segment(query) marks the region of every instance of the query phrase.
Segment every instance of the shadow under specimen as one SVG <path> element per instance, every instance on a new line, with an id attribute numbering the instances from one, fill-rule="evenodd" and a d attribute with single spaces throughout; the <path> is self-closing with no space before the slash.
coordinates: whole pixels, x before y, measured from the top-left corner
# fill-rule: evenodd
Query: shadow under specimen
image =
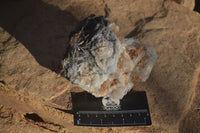
<path id="1" fill-rule="evenodd" d="M 66 51 L 67 45 L 69 38 L 70 33 L 74 30 L 78 22 L 74 16 L 70 12 L 60 10 L 59 8 L 49 4 L 45 3 L 40 0 L 3 0 L 0 5 L 0 26 L 7 31 L 18 40 L 29 50 L 32 55 L 37 61 L 39 64 L 58 73 L 61 68 L 61 61 Z"/>

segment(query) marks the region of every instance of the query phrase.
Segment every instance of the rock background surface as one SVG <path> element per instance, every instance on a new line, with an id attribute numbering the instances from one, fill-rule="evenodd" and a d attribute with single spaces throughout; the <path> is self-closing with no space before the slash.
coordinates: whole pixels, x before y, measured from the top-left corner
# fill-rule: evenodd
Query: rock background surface
<path id="1" fill-rule="evenodd" d="M 195 0 L 174 0 L 175 2 L 184 6 L 185 7 L 191 9 L 189 10 L 193 10 L 195 6 Z"/>
<path id="2" fill-rule="evenodd" d="M 0 80 L 6 84 L 1 84 L 0 95 L 0 132 L 20 132 L 23 130 L 29 132 L 37 131 L 42 132 L 92 132 L 130 133 L 134 131 L 136 133 L 177 133 L 200 132 L 200 101 L 199 97 L 200 84 L 199 86 L 200 79 L 199 75 L 200 71 L 200 62 L 199 58 L 200 54 L 200 14 L 177 3 L 169 0 L 140 0 L 102 1 L 96 0 L 92 1 L 70 0 L 19 0 L 17 1 L 1 1 L 0 7 Z M 64 55 L 69 39 L 70 32 L 74 30 L 78 22 L 91 14 L 102 15 L 107 15 L 111 22 L 115 23 L 119 26 L 120 30 L 117 37 L 132 37 L 139 40 L 142 44 L 148 44 L 155 47 L 158 58 L 150 76 L 146 83 L 135 82 L 135 90 L 144 90 L 147 92 L 153 125 L 148 127 L 98 128 L 84 127 L 73 127 L 73 121 L 72 116 L 69 111 L 71 107 L 70 92 L 79 91 L 83 90 L 73 85 L 67 80 L 59 75 L 60 66 L 59 63 Z"/>

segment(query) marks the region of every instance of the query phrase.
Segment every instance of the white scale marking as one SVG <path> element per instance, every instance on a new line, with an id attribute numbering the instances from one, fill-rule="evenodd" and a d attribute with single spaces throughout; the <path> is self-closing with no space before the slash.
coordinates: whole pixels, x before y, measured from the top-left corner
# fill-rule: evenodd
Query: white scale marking
<path id="1" fill-rule="evenodd" d="M 142 109 L 140 110 L 131 110 L 121 111 L 117 111 L 116 114 L 129 113 L 134 113 L 143 112 L 147 113 L 148 112 L 147 109 Z M 101 114 L 101 111 L 79 111 L 80 114 L 88 114 L 86 113 L 93 114 Z M 111 111 L 104 111 L 105 114 L 113 114 L 113 112 Z"/>
<path id="2" fill-rule="evenodd" d="M 77 125 L 81 125 L 79 124 L 84 125 L 88 125 L 84 123 L 81 123 L 81 118 L 80 120 L 81 114 L 86 114 L 88 118 L 89 116 L 90 118 L 90 115 L 85 113 L 92 113 L 90 112 L 86 111 L 82 111 L 80 112 L 76 112 L 76 113 L 79 117 L 79 119 L 77 121 Z M 144 123 L 138 123 L 134 120 L 133 124 L 146 124 L 147 122 L 146 117 L 142 118 L 144 119 Z M 123 125 L 131 124 L 129 123 L 125 123 L 125 121 L 123 117 L 125 116 L 122 114 L 122 113 L 121 111 L 121 116 L 123 121 Z M 147 110 L 141 110 L 139 111 L 144 111 L 145 112 L 147 116 L 149 116 L 149 112 L 148 114 Z M 103 123 L 103 119 L 100 119 L 101 125 L 107 125 Z M 141 114 L 142 113 L 138 112 L 135 111 L 136 114 L 138 114 L 138 116 L 141 116 Z M 95 111 L 95 113 L 98 113 L 94 115 L 96 116 L 97 118 L 99 113 L 100 114 L 99 112 Z M 93 124 L 91 120 L 89 124 L 92 125 L 99 125 L 97 124 Z M 114 124 L 113 120 L 112 122 L 112 125 L 121 125 L 119 124 Z M 128 113 L 132 112 L 133 113 L 133 111 L 126 111 L 126 113 Z M 105 119 L 107 116 L 107 115 L 105 112 L 104 115 Z M 133 115 L 134 114 L 129 114 L 130 117 L 133 117 Z M 115 117 L 115 114 L 112 114 L 113 117 Z M 108 112 L 109 115 L 111 112 Z M 93 111 L 92 114 L 93 113 L 94 113 Z M 119 111 L 118 113 L 120 113 Z"/>
<path id="3" fill-rule="evenodd" d="M 77 122 L 78 126 L 80 123 L 80 119 L 78 119 Z"/>

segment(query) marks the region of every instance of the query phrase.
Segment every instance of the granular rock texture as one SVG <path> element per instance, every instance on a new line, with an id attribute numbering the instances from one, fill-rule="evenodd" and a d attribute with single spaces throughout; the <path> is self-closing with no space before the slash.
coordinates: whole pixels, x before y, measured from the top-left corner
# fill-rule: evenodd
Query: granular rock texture
<path id="1" fill-rule="evenodd" d="M 177 3 L 180 4 L 185 7 L 191 9 L 189 10 L 193 10 L 195 6 L 195 0 L 173 0 Z"/>
<path id="2" fill-rule="evenodd" d="M 73 83 L 78 85 L 84 89 L 90 92 L 94 95 L 98 97 L 108 97 L 114 101 L 115 103 L 119 104 L 119 101 L 133 86 L 132 80 L 144 81 L 148 78 L 152 68 L 157 56 L 153 47 L 141 44 L 136 41 L 132 39 L 122 39 L 121 43 L 115 34 L 112 29 L 117 29 L 117 26 L 115 24 L 111 24 L 110 21 L 102 16 L 90 15 L 85 24 L 80 31 L 76 33 L 71 37 L 70 44 L 68 50 L 67 56 L 64 61 L 64 76 L 68 79 Z"/>

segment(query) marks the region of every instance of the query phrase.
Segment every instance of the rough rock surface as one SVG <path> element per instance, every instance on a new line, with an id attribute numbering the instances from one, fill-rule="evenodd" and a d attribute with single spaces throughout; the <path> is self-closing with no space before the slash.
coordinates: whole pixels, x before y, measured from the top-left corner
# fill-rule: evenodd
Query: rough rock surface
<path id="1" fill-rule="evenodd" d="M 193 10 L 195 6 L 195 0 L 173 0 L 179 4 L 183 5 L 185 7 L 191 9 L 189 10 Z"/>
<path id="2" fill-rule="evenodd" d="M 1 110 L 0 125 L 0 132 L 43 132 L 50 132 L 83 133 L 87 132 L 96 133 L 170 133 L 197 133 L 200 131 L 199 102 L 200 88 L 199 84 L 200 80 L 199 75 L 200 62 L 199 58 L 200 54 L 200 18 L 200 14 L 170 0 L 127 0 L 115 1 L 83 0 L 19 0 L 17 1 L 1 1 L 0 10 L 0 80 L 5 82 L 8 87 L 7 91 L 1 91 L 0 101 L 1 105 Z M 158 58 L 147 81 L 143 83 L 134 82 L 134 89 L 139 90 L 146 91 L 152 120 L 152 126 L 144 127 L 95 128 L 89 127 L 73 127 L 73 117 L 65 107 L 70 110 L 70 92 L 79 91 L 83 91 L 79 88 L 74 86 L 66 79 L 59 76 L 57 69 L 59 65 L 57 64 L 65 52 L 70 32 L 74 30 L 76 23 L 90 15 L 90 14 L 107 15 L 110 21 L 115 23 L 120 27 L 119 37 L 132 37 L 137 39 L 143 44 L 148 44 L 155 47 Z M 35 113 L 45 122 L 35 122 L 31 120 L 21 121 L 20 116 Z M 45 124 L 50 127 L 50 130 L 43 128 Z M 14 113 L 13 109 L 20 113 Z M 57 124 L 62 125 L 58 128 Z M 49 102 L 58 104 L 49 104 Z M 47 124 L 45 123 L 56 123 L 54 124 Z"/>
<path id="3" fill-rule="evenodd" d="M 103 16 L 99 16 L 91 15 L 87 19 L 81 30 L 74 34 L 69 42 L 69 46 L 67 52 L 67 56 L 64 61 L 64 76 L 68 79 L 73 83 L 77 85 L 98 97 L 103 97 L 108 98 L 115 102 L 115 103 L 119 104 L 119 100 L 123 98 L 123 97 L 133 86 L 132 80 L 142 81 L 146 81 L 151 71 L 156 60 L 157 56 L 153 47 L 145 45 L 138 43 L 131 38 L 129 40 L 128 38 L 124 39 L 120 42 L 116 35 L 110 27 L 115 29 L 115 24 L 111 24 L 109 20 Z"/>

